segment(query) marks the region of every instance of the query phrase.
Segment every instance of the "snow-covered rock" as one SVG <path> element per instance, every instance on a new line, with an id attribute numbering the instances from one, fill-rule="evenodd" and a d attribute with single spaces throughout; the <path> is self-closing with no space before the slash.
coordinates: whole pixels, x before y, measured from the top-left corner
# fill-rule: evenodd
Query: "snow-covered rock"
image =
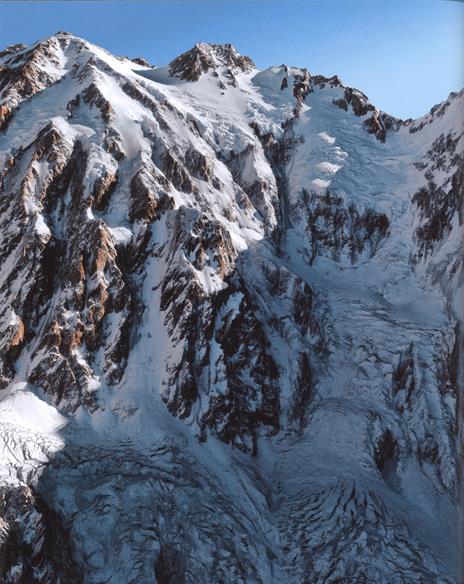
<path id="1" fill-rule="evenodd" d="M 3 454 L 0 463 L 0 572 L 4 584 L 58 582 L 166 583 L 409 582 L 452 584 L 464 578 L 462 543 L 464 407 L 463 389 L 463 239 L 464 92 L 456 93 L 419 120 L 397 120 L 375 108 L 361 92 L 305 69 L 282 65 L 260 71 L 231 45 L 199 44 L 164 67 L 150 67 L 144 60 L 120 58 L 66 32 L 29 46 L 17 45 L 0 53 L 0 423 Z"/>

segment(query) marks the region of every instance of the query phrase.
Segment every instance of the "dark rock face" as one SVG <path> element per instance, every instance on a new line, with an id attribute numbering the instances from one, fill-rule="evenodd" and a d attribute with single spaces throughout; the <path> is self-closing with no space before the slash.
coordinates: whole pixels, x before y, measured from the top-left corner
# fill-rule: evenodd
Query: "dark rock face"
<path id="1" fill-rule="evenodd" d="M 185 560 L 182 553 L 173 546 L 165 543 L 161 548 L 155 564 L 155 573 L 158 584 L 183 584 L 186 582 L 185 565 Z"/>
<path id="2" fill-rule="evenodd" d="M 297 117 L 301 109 L 302 105 L 311 89 L 310 80 L 310 76 L 307 70 L 303 69 L 301 75 L 295 75 L 294 81 L 293 92 L 295 99 L 296 97 L 295 116 Z"/>
<path id="3" fill-rule="evenodd" d="M 130 316 L 130 295 L 116 260 L 117 253 L 107 226 L 99 221 L 84 223 L 84 228 L 79 228 L 87 205 L 102 209 L 108 202 L 117 179 L 115 174 L 109 172 L 97 177 L 86 201 L 82 196 L 82 178 L 87 170 L 88 154 L 78 141 L 73 151 L 57 128 L 49 125 L 26 150 L 18 154 L 15 163 L 4 177 L 4 193 L 17 188 L 17 167 L 29 164 L 29 170 L 19 184 L 18 196 L 22 202 L 20 206 L 10 209 L 14 221 L 22 217 L 23 232 L 30 233 L 30 247 L 20 272 L 31 282 L 31 287 L 20 292 L 15 299 L 16 313 L 27 321 L 29 327 L 22 333 L 22 324 L 12 332 L 10 347 L 19 346 L 23 333 L 30 340 L 34 338 L 35 367 L 31 368 L 28 379 L 33 383 L 40 383 L 60 404 L 66 387 L 68 407 L 75 409 L 82 399 L 88 406 L 94 402 L 94 397 L 83 390 L 91 370 L 75 353 L 81 350 L 96 351 L 104 342 L 104 319 L 107 313 L 120 313 L 122 330 Z M 24 206 L 36 183 L 35 163 L 47 160 L 49 171 L 42 183 L 40 198 L 48 217 L 58 217 L 63 213 L 62 200 L 67 191 L 74 202 L 61 218 L 61 225 L 65 225 L 63 232 L 53 236 L 48 229 L 32 236 L 30 223 L 24 212 Z M 105 369 L 109 377 L 118 378 L 123 353 L 116 347 L 124 341 L 121 335 L 108 353 Z M 16 255 L 24 244 L 13 239 L 2 250 L 4 259 Z M 64 293 L 69 290 L 66 301 L 52 305 L 51 301 L 58 288 Z M 71 308 L 82 313 L 71 324 L 65 315 Z M 35 323 L 44 318 L 40 337 L 35 331 Z M 57 253 L 66 259 L 67 268 L 57 262 Z M 115 363 L 110 355 L 120 354 Z M 10 278 L 18 278 L 18 272 L 12 272 Z"/>
<path id="4" fill-rule="evenodd" d="M 82 94 L 85 103 L 93 105 L 100 111 L 102 118 L 105 122 L 110 122 L 112 115 L 112 108 L 110 104 L 102 94 L 99 89 L 95 84 L 91 84 L 86 88 Z"/>
<path id="5" fill-rule="evenodd" d="M 0 572 L 3 584 L 40 584 L 46 581 L 52 584 L 59 584 L 65 578 L 71 584 L 80 584 L 84 581 L 80 575 L 80 569 L 74 557 L 68 532 L 57 513 L 48 507 L 38 494 L 26 487 L 8 491 L 3 486 L 0 492 Z"/>
<path id="6" fill-rule="evenodd" d="M 230 84 L 234 84 L 234 71 L 238 71 L 246 72 L 254 68 L 253 61 L 248 57 L 240 55 L 231 44 L 224 44 L 224 45 L 199 43 L 191 49 L 173 60 L 169 65 L 169 72 L 171 76 L 175 76 L 186 81 L 197 81 L 203 73 L 216 70 L 218 66 L 224 67 L 228 75 Z"/>
<path id="7" fill-rule="evenodd" d="M 427 255 L 435 248 L 438 242 L 442 241 L 452 228 L 453 217 L 458 214 L 459 222 L 463 223 L 464 195 L 464 158 L 462 154 L 456 152 L 456 146 L 458 139 L 451 134 L 445 135 L 441 134 L 434 142 L 423 158 L 415 166 L 422 170 L 428 183 L 414 194 L 412 200 L 418 208 L 420 217 L 420 223 L 416 230 L 416 235 L 419 245 L 419 256 Z M 443 186 L 438 186 L 434 181 L 434 175 L 436 171 L 449 173 L 449 177 Z"/>
<path id="8" fill-rule="evenodd" d="M 401 404 L 397 407 L 402 408 L 404 403 L 410 407 L 413 394 L 416 388 L 415 365 L 412 351 L 413 347 L 411 346 L 408 352 L 400 360 L 397 368 L 393 375 L 393 392 L 395 396 L 401 393 Z"/>
<path id="9" fill-rule="evenodd" d="M 319 86 L 322 90 L 327 86 L 331 88 L 338 87 L 342 85 L 340 78 L 336 75 L 329 78 L 322 75 L 312 75 L 311 78 L 313 84 Z M 343 106 L 342 109 L 346 109 Z"/>
<path id="10" fill-rule="evenodd" d="M 414 194 L 413 201 L 418 207 L 424 220 L 423 224 L 417 228 L 416 234 L 420 243 L 422 253 L 426 253 L 432 248 L 434 244 L 442 239 L 445 233 L 450 230 L 452 220 L 457 203 L 455 196 L 456 192 L 446 193 L 442 188 L 438 188 L 431 180 L 427 187 L 423 187 Z"/>
<path id="11" fill-rule="evenodd" d="M 236 153 L 233 150 L 228 157 L 224 157 L 224 162 L 231 172 L 236 182 L 243 190 L 249 198 L 253 205 L 263 217 L 263 219 L 271 231 L 275 225 L 276 219 L 276 215 L 279 211 L 279 205 L 277 193 L 277 186 L 274 176 L 263 178 L 256 173 L 250 173 L 250 169 L 258 162 L 261 149 L 255 144 L 249 144 L 242 152 Z"/>
<path id="12" fill-rule="evenodd" d="M 134 175 L 130 183 L 131 201 L 130 218 L 132 222 L 137 220 L 149 223 L 158 218 L 163 211 L 167 210 L 172 203 L 172 199 L 167 194 L 167 188 L 168 182 L 165 176 L 153 165 L 143 165 Z"/>
<path id="13" fill-rule="evenodd" d="M 130 59 L 133 61 L 133 62 L 144 67 L 148 67 L 152 68 L 153 66 L 147 60 L 142 57 L 138 57 Z"/>
<path id="14" fill-rule="evenodd" d="M 30 50 L 20 45 L 8 49 L 1 54 L 0 73 L 0 131 L 5 129 L 8 122 L 12 116 L 17 105 L 23 100 L 31 97 L 56 81 L 56 77 L 46 71 L 42 66 L 43 62 L 48 62 L 52 65 L 59 66 L 56 50 L 61 42 L 66 43 L 64 39 L 51 38 L 38 44 Z"/>
<path id="15" fill-rule="evenodd" d="M 367 96 L 358 90 L 351 88 L 345 88 L 344 97 L 333 101 L 333 104 L 347 112 L 350 107 L 356 116 L 363 117 L 372 112 L 372 115 L 364 120 L 364 125 L 369 133 L 374 134 L 380 142 L 384 142 L 388 130 L 396 130 L 401 126 L 401 121 L 378 110 L 369 102 Z"/>
<path id="16" fill-rule="evenodd" d="M 361 214 L 354 205 L 345 206 L 341 197 L 333 196 L 328 192 L 323 195 L 308 192 L 304 190 L 302 196 L 301 201 L 291 212 L 296 218 L 301 219 L 302 208 L 306 221 L 306 229 L 311 246 L 311 262 L 319 255 L 329 255 L 337 259 L 342 253 L 347 253 L 354 264 L 359 256 L 367 248 L 370 254 L 374 254 L 382 239 L 388 236 L 389 230 L 389 218 L 384 214 L 368 209 Z"/>
<path id="17" fill-rule="evenodd" d="M 389 429 L 386 429 L 379 440 L 374 455 L 375 461 L 379 471 L 383 474 L 390 472 L 396 463 L 398 456 L 398 444 L 392 433 Z"/>
<path id="18" fill-rule="evenodd" d="M 262 425 L 271 436 L 279 431 L 280 403 L 277 384 L 279 376 L 278 368 L 272 357 L 268 352 L 267 341 L 259 323 L 250 306 L 250 302 L 245 296 L 229 317 L 227 310 L 227 296 L 225 300 L 225 322 L 215 326 L 215 341 L 223 354 L 224 376 L 227 388 L 211 399 L 209 407 L 202 420 L 202 424 L 214 430 L 220 439 L 242 449 L 257 453 L 257 431 Z"/>
<path id="19" fill-rule="evenodd" d="M 257 125 L 250 124 L 260 142 L 265 156 L 272 170 L 275 179 L 277 199 L 273 206 L 276 210 L 277 224 L 272 233 L 274 239 L 279 245 L 283 244 L 286 231 L 290 225 L 288 194 L 288 178 L 286 172 L 286 168 L 290 161 L 292 153 L 294 152 L 298 142 L 295 136 L 294 125 L 298 117 L 299 109 L 297 106 L 293 109 L 293 115 L 282 124 L 283 130 L 281 137 L 277 139 L 272 133 L 263 133 Z"/>
<path id="20" fill-rule="evenodd" d="M 222 440 L 240 449 L 256 452 L 257 432 L 262 425 L 272 433 L 278 431 L 280 404 L 276 385 L 278 376 L 277 367 L 267 349 L 268 343 L 253 309 L 253 302 L 244 291 L 244 283 L 235 277 L 228 279 L 234 269 L 237 256 L 227 232 L 205 216 L 184 213 L 177 215 L 171 246 L 172 268 L 169 268 L 161 289 L 161 308 L 165 312 L 170 334 L 184 350 L 178 364 L 168 371 L 163 398 L 172 413 L 186 419 L 193 415 L 193 407 L 200 398 L 208 404 L 200 420 L 200 429 L 202 436 L 207 428 Z M 192 275 L 192 271 L 201 269 L 215 266 L 221 276 L 226 278 L 227 286 L 209 298 Z M 176 255 L 180 249 L 191 264 L 191 268 L 182 270 L 176 263 Z M 217 373 L 212 378 L 208 371 L 217 369 Z"/>
<path id="21" fill-rule="evenodd" d="M 312 376 L 312 371 L 308 355 L 305 353 L 301 353 L 299 357 L 299 375 L 297 380 L 299 391 L 296 393 L 292 409 L 292 419 L 298 421 L 301 430 L 303 428 L 308 419 L 309 409 L 313 396 L 314 390 Z"/>

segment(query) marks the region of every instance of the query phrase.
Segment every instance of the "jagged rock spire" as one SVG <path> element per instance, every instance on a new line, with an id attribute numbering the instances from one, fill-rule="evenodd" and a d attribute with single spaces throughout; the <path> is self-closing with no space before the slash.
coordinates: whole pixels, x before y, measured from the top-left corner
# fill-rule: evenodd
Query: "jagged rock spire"
<path id="1" fill-rule="evenodd" d="M 184 80 L 191 81 L 195 81 L 199 79 L 202 74 L 222 68 L 228 69 L 232 72 L 241 71 L 245 72 L 251 70 L 255 67 L 253 62 L 249 57 L 240 55 L 233 45 L 229 44 L 219 44 L 197 43 L 194 47 L 175 58 L 169 65 L 169 71 L 172 76 L 176 76 Z"/>

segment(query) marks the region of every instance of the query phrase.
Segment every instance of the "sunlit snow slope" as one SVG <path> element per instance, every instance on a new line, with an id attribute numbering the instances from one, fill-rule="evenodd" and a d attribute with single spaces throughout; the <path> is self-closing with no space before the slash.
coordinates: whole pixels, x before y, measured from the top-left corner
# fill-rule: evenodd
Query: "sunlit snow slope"
<path id="1" fill-rule="evenodd" d="M 0 580 L 1 584 L 366 583 L 456 584 L 464 582 L 463 475 L 464 268 L 463 259 L 464 92 L 454 94 L 421 119 L 401 121 L 377 110 L 360 91 L 345 87 L 341 81 L 283 65 L 260 71 L 230 45 L 199 44 L 164 67 L 115 56 L 65 32 L 30 46 L 16 45 L 0 53 Z"/>

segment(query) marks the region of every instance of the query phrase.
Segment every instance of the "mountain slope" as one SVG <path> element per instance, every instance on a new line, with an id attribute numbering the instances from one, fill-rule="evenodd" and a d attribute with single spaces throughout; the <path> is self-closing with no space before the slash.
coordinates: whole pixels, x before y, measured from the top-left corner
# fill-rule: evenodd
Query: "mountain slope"
<path id="1" fill-rule="evenodd" d="M 459 582 L 463 469 L 462 331 L 463 93 L 455 94 L 420 120 L 399 121 L 377 110 L 362 93 L 332 79 L 284 65 L 260 71 L 230 45 L 199 44 L 166 67 L 149 67 L 144 61 L 119 58 L 65 32 L 28 47 L 18 45 L 0 53 L 1 279 L 1 363 L 0 418 L 3 455 L 1 466 L 0 572 L 5 583 L 32 582 L 231 582 Z"/>

